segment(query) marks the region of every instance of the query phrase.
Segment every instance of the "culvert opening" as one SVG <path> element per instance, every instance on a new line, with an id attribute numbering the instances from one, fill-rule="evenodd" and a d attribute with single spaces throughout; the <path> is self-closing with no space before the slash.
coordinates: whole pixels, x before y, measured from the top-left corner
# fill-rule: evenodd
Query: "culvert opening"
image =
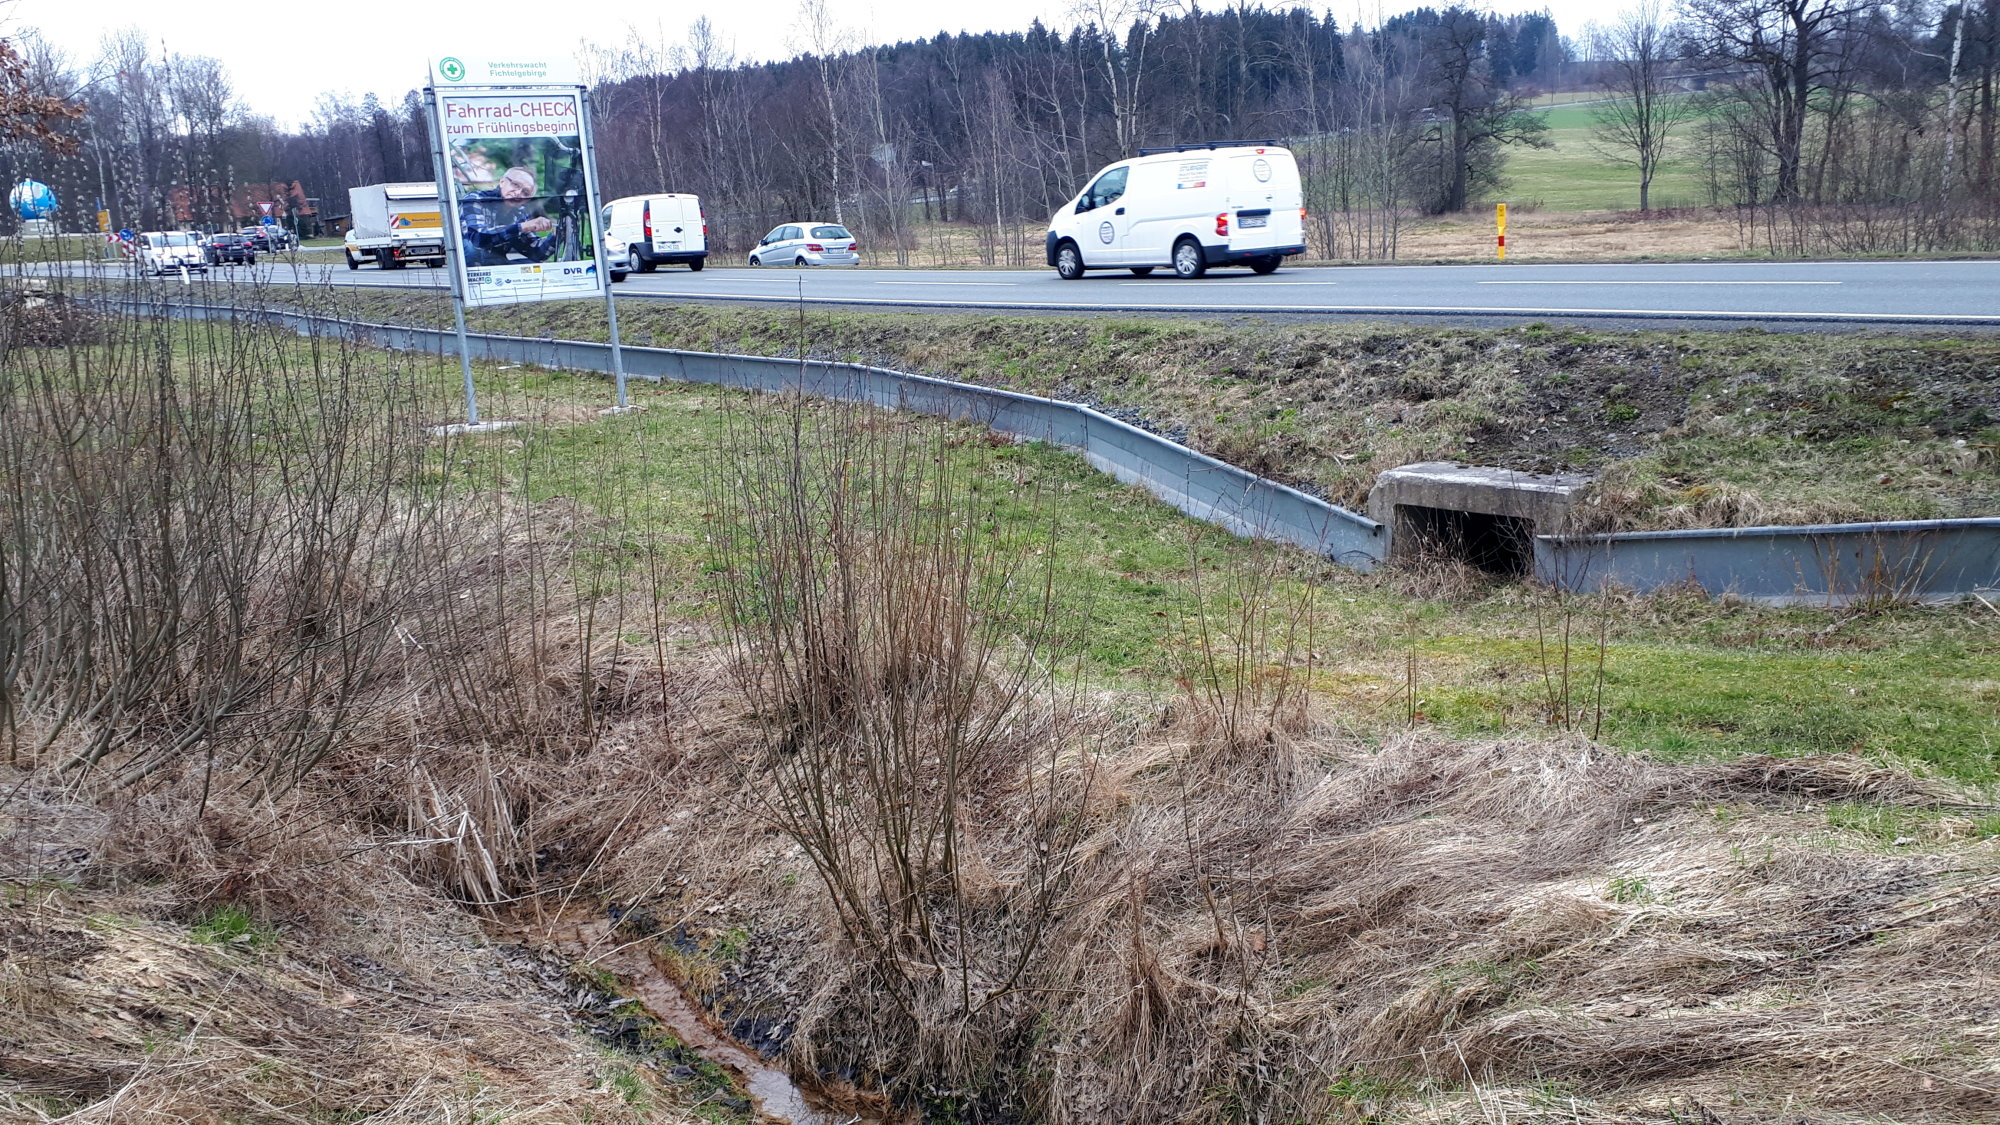
<path id="1" fill-rule="evenodd" d="M 1453 559 L 1497 577 L 1518 578 L 1532 573 L 1534 520 L 1520 517 L 1414 505 L 1397 505 L 1395 536 L 1399 554 L 1411 558 Z"/>

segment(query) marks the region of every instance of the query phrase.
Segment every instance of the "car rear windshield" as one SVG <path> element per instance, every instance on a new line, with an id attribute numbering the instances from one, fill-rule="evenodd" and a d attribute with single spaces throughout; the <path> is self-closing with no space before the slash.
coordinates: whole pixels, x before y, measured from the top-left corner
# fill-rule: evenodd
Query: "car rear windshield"
<path id="1" fill-rule="evenodd" d="M 167 246 L 191 246 L 196 244 L 194 236 L 184 233 L 166 233 L 161 238 L 161 244 Z"/>
<path id="2" fill-rule="evenodd" d="M 819 239 L 843 239 L 853 237 L 844 227 L 836 225 L 814 226 L 811 231 L 811 237 Z"/>

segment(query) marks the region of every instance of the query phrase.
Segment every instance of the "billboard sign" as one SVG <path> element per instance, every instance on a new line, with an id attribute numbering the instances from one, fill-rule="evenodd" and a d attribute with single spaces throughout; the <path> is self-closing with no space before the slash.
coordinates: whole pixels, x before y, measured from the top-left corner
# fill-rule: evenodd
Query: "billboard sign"
<path id="1" fill-rule="evenodd" d="M 581 88 L 558 86 L 495 87 L 489 71 L 482 71 L 487 87 L 462 89 L 435 86 L 436 114 L 445 168 L 442 199 L 447 239 L 455 239 L 458 290 L 468 306 L 605 296 L 608 280 L 597 259 L 599 241 L 588 176 L 592 164 L 584 129 Z M 462 60 L 447 58 L 433 64 L 440 81 L 455 69 L 473 72 Z"/>
<path id="2" fill-rule="evenodd" d="M 552 59 L 526 59 L 514 61 L 467 56 L 441 56 L 431 60 L 430 68 L 434 86 L 439 88 L 468 87 L 557 86 L 582 85 L 580 73 L 573 61 Z"/>

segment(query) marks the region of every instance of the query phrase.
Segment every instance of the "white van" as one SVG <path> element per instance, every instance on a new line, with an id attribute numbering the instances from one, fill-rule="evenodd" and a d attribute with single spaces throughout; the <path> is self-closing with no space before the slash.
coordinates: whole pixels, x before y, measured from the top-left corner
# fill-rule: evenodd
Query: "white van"
<path id="1" fill-rule="evenodd" d="M 606 257 L 613 281 L 622 280 L 628 272 L 652 272 L 661 264 L 683 263 L 696 272 L 704 267 L 707 254 L 705 217 L 698 195 L 671 193 L 614 199 L 604 205 L 601 218 L 606 240 Z"/>
<path id="2" fill-rule="evenodd" d="M 1124 268 L 1141 277 L 1168 266 L 1181 278 L 1200 278 L 1211 265 L 1245 265 L 1260 275 L 1274 272 L 1286 257 L 1305 252 L 1302 184 L 1292 152 L 1275 144 L 1224 143 L 1141 150 L 1139 157 L 1110 165 L 1095 175 L 1081 193 L 1052 218 L 1046 237 L 1047 260 L 1064 280 L 1080 278 L 1086 270 Z"/>

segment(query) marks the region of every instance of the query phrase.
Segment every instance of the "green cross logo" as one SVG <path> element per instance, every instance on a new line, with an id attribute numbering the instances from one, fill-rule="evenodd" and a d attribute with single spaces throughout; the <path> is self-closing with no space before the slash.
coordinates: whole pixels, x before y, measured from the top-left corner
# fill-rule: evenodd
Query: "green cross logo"
<path id="1" fill-rule="evenodd" d="M 444 57 L 440 63 L 440 75 L 448 81 L 455 82 L 462 80 L 465 76 L 465 65 L 455 57 Z"/>

